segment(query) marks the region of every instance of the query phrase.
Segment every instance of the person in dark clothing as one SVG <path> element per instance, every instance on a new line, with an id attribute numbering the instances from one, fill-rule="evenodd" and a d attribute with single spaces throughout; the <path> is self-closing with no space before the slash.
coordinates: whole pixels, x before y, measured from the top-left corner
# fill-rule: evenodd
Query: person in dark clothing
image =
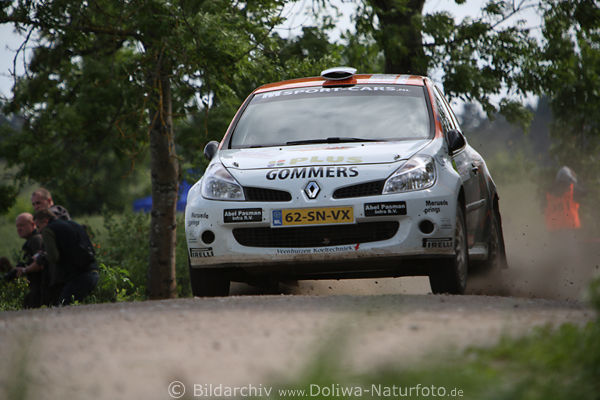
<path id="1" fill-rule="evenodd" d="M 91 293 L 98 283 L 98 269 L 92 244 L 84 228 L 75 222 L 58 219 L 49 209 L 37 211 L 34 215 L 34 219 L 42 235 L 45 253 L 44 260 L 36 259 L 35 263 L 40 265 L 45 262 L 44 270 L 45 283 L 48 287 L 49 297 L 49 302 L 54 305 L 66 305 L 75 301 L 81 301 Z"/>
<path id="2" fill-rule="evenodd" d="M 18 263 L 14 269 L 8 264 L 11 269 L 5 276 L 5 280 L 10 280 L 26 275 L 29 283 L 29 290 L 24 299 L 24 308 L 36 308 L 41 306 L 41 271 L 30 268 L 34 261 L 33 259 L 35 254 L 42 250 L 43 245 L 41 236 L 36 229 L 33 217 L 30 213 L 22 213 L 16 217 L 16 224 L 17 234 L 22 238 L 26 240 L 22 247 Z"/>
<path id="3" fill-rule="evenodd" d="M 48 209 L 53 212 L 56 217 L 63 220 L 71 220 L 68 210 L 62 206 L 54 204 L 51 193 L 47 189 L 43 188 L 39 188 L 32 193 L 31 198 L 32 205 L 35 211 L 39 211 L 41 210 Z"/>
<path id="4" fill-rule="evenodd" d="M 26 240 L 22 247 L 20 260 L 17 264 L 17 276 L 26 275 L 29 285 L 29 291 L 25 297 L 24 304 L 24 308 L 37 308 L 41 306 L 41 290 L 42 277 L 41 271 L 32 271 L 30 272 L 26 269 L 34 263 L 33 259 L 35 254 L 41 251 L 43 247 L 43 242 L 42 237 L 38 232 L 34 223 L 33 216 L 29 213 L 21 213 L 16 220 L 16 226 L 18 235 L 22 238 Z"/>

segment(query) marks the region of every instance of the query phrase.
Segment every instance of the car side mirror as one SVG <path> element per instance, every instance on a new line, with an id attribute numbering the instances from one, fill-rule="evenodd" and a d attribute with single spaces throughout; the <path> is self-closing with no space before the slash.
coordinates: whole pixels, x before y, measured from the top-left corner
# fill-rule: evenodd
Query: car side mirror
<path id="1" fill-rule="evenodd" d="M 449 154 L 453 155 L 459 150 L 463 148 L 466 144 L 466 140 L 464 136 L 460 131 L 454 129 L 447 132 L 446 136 L 448 144 Z"/>
<path id="2" fill-rule="evenodd" d="M 204 155 L 206 159 L 210 161 L 213 158 L 217 151 L 219 146 L 219 142 L 213 140 L 206 144 L 205 148 L 204 149 Z"/>

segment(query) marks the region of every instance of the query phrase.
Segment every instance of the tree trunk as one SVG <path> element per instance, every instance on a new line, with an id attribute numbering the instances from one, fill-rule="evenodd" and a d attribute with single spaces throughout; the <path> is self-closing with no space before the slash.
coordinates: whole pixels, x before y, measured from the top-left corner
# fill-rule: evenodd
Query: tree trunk
<path id="1" fill-rule="evenodd" d="M 422 13 L 425 0 L 369 0 L 379 20 L 379 31 L 375 36 L 384 52 L 385 60 L 385 73 L 427 75 L 428 60 L 423 51 L 422 34 Z"/>
<path id="2" fill-rule="evenodd" d="M 175 263 L 176 259 L 176 209 L 179 180 L 179 166 L 175 151 L 172 115 L 171 87 L 169 73 L 161 54 L 156 61 L 157 65 L 154 76 L 150 77 L 152 91 L 150 95 L 150 160 L 152 191 L 152 204 L 150 234 L 150 246 L 148 280 L 148 288 L 150 299 L 172 298 L 176 297 Z"/>

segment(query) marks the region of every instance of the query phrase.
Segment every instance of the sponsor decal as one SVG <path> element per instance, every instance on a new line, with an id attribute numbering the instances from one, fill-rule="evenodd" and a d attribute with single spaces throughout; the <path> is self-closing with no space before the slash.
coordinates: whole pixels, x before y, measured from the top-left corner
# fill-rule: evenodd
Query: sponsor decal
<path id="1" fill-rule="evenodd" d="M 312 167 L 292 168 L 274 169 L 267 172 L 266 177 L 269 180 L 284 180 L 320 178 L 326 178 L 355 177 L 359 175 L 358 167 L 348 167 L 336 166 L 324 167 Z"/>
<path id="2" fill-rule="evenodd" d="M 426 202 L 425 207 L 423 211 L 425 215 L 432 213 L 433 213 L 437 214 L 441 212 L 441 207 L 443 207 L 448 206 L 448 202 L 447 200 L 435 201 L 426 200 Z"/>
<path id="3" fill-rule="evenodd" d="M 198 258 L 213 257 L 214 255 L 212 247 L 207 247 L 203 248 L 190 248 L 190 257 L 193 258 Z"/>
<path id="4" fill-rule="evenodd" d="M 355 245 L 357 246 L 350 245 L 330 247 L 314 248 L 298 248 L 280 249 L 276 249 L 276 254 L 283 255 L 307 255 L 318 254 L 335 253 L 344 252 L 357 251 L 359 244 Z"/>
<path id="5" fill-rule="evenodd" d="M 191 214 L 191 218 L 204 219 L 208 219 L 209 217 L 210 216 L 206 213 L 200 213 L 192 212 Z"/>
<path id="6" fill-rule="evenodd" d="M 249 222 L 257 222 L 262 221 L 262 208 L 251 208 L 249 209 L 224 209 L 224 223 Z"/>
<path id="7" fill-rule="evenodd" d="M 306 163 L 331 163 L 329 164 L 346 163 L 353 164 L 362 163 L 362 158 L 357 156 L 343 157 L 345 156 L 329 156 L 325 157 L 313 156 L 311 157 L 296 157 L 289 160 L 283 160 L 269 161 L 267 166 L 270 168 L 273 167 L 279 167 L 287 165 L 291 166 Z M 314 151 L 312 148 L 309 150 Z"/>
<path id="8" fill-rule="evenodd" d="M 423 247 L 426 248 L 432 248 L 443 249 L 452 248 L 453 244 L 453 239 L 451 238 L 424 238 L 423 241 Z"/>
<path id="9" fill-rule="evenodd" d="M 369 203 L 364 204 L 364 210 L 365 216 L 378 216 L 401 215 L 407 215 L 406 201 L 398 201 L 396 202 Z"/>
<path id="10" fill-rule="evenodd" d="M 305 88 L 267 92 L 260 94 L 260 98 L 264 99 L 276 97 L 282 97 L 306 94 L 332 93 L 337 92 L 392 92 L 405 93 L 410 91 L 406 88 L 395 86 L 352 86 L 350 87 L 318 88 Z"/>

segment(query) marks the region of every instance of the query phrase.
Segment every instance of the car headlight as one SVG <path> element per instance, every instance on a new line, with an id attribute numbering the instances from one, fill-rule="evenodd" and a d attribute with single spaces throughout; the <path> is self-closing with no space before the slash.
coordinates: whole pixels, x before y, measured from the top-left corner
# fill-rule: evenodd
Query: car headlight
<path id="1" fill-rule="evenodd" d="M 226 200 L 241 201 L 245 200 L 244 194 L 242 188 L 222 164 L 218 163 L 214 163 L 209 166 L 206 171 L 203 178 L 201 192 L 204 198 L 215 200 Z"/>
<path id="2" fill-rule="evenodd" d="M 426 156 L 415 156 L 410 159 L 401 167 L 389 177 L 384 185 L 383 194 L 406 192 L 426 189 L 430 187 L 435 183 L 436 177 L 435 167 L 433 158 Z"/>

